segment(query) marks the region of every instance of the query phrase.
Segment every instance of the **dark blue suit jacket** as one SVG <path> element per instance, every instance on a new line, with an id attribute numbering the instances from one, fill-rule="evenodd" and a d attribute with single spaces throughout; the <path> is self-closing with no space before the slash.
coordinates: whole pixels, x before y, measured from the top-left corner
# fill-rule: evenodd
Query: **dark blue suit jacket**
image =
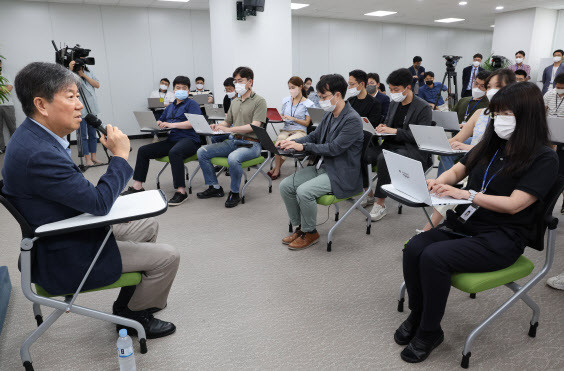
<path id="1" fill-rule="evenodd" d="M 9 200 L 18 210 L 34 229 L 44 224 L 58 221 L 84 213 L 96 215 L 106 215 L 132 175 L 133 169 L 123 158 L 113 157 L 109 163 L 107 171 L 95 186 L 86 179 L 57 140 L 27 117 L 14 133 L 7 148 L 2 171 L 4 182 L 3 190 Z M 38 283 L 50 294 L 63 294 L 75 292 L 102 242 L 108 230 L 104 227 L 55 236 L 40 238 L 35 243 L 32 265 L 32 282 Z M 92 289 L 113 283 L 120 277 L 122 268 L 120 255 L 115 239 L 111 235 L 82 290 Z"/>
<path id="2" fill-rule="evenodd" d="M 418 79 L 412 79 L 412 90 L 419 79 L 419 86 L 421 87 L 421 86 L 425 85 L 424 78 L 425 70 L 426 69 L 422 66 L 419 67 L 417 73 L 413 66 L 413 65 L 407 69 L 411 72 L 412 76 L 417 75 Z"/>
<path id="3" fill-rule="evenodd" d="M 383 92 L 378 91 L 378 93 L 374 98 L 380 102 L 381 106 L 382 122 L 387 116 L 389 109 L 390 103 L 390 99 L 388 95 L 381 93 Z"/>
<path id="4" fill-rule="evenodd" d="M 552 73 L 553 65 L 549 65 L 551 66 L 548 66 L 544 69 L 543 74 L 542 80 L 543 84 L 542 94 L 544 95 L 552 86 L 552 88 L 556 85 L 553 83 L 551 87 L 550 81 L 552 76 Z M 558 69 L 557 68 L 556 76 L 562 73 L 564 73 L 564 63 L 561 63 Z"/>

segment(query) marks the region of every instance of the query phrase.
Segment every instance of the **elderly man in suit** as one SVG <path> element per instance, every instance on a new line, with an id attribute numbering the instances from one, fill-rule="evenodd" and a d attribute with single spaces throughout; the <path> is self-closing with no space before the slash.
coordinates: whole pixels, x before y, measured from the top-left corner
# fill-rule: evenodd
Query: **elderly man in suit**
<path id="1" fill-rule="evenodd" d="M 475 80 L 479 73 L 484 70 L 480 65 L 482 61 L 483 57 L 479 52 L 473 56 L 472 66 L 468 66 L 463 69 L 462 82 L 462 89 L 461 96 L 462 98 L 467 97 L 472 95 L 473 84 Z"/>
<path id="2" fill-rule="evenodd" d="M 564 65 L 563 61 L 564 55 L 564 50 L 559 49 L 554 51 L 553 56 L 553 65 L 548 66 L 544 69 L 542 79 L 543 87 L 542 91 L 543 95 L 550 89 L 555 87 L 555 77 L 564 72 Z"/>
<path id="3" fill-rule="evenodd" d="M 86 213 L 97 215 L 106 215 L 134 172 L 127 161 L 130 150 L 129 138 L 115 127 L 107 126 L 107 135 L 100 140 L 113 154 L 107 170 L 95 186 L 86 179 L 71 159 L 69 144 L 64 138 L 80 126 L 82 104 L 78 98 L 79 76 L 57 64 L 34 62 L 23 68 L 15 78 L 15 87 L 18 98 L 27 117 L 14 134 L 7 148 L 2 173 L 4 181 L 3 193 L 33 228 Z M 167 306 L 167 297 L 179 265 L 179 252 L 171 246 L 155 243 L 159 226 L 153 218 L 114 226 L 113 231 L 83 287 L 87 290 L 113 284 L 124 272 L 143 272 L 142 281 L 136 286 L 123 288 L 113 306 L 113 313 L 136 320 L 144 326 L 148 339 L 166 336 L 175 332 L 175 325 L 155 318 L 151 314 Z M 75 292 L 107 233 L 107 229 L 103 227 L 40 239 L 34 248 L 35 258 L 32 264 L 32 282 L 40 284 L 49 294 L 58 295 Z"/>
<path id="4" fill-rule="evenodd" d="M 292 224 L 297 227 L 295 232 L 282 240 L 291 250 L 302 250 L 318 242 L 320 236 L 316 229 L 317 206 L 316 199 L 330 192 L 338 198 L 347 198 L 355 195 L 362 191 L 361 156 L 364 136 L 362 123 L 359 115 L 344 98 L 348 87 L 347 81 L 340 74 L 324 75 L 316 86 L 317 94 L 320 99 L 320 106 L 327 112 L 319 126 L 311 133 L 305 137 L 293 140 L 285 140 L 275 143 L 282 148 L 305 152 L 318 158 L 315 166 L 309 166 L 286 178 L 280 184 L 280 191 Z"/>
<path id="5" fill-rule="evenodd" d="M 386 136 L 382 146 L 373 145 L 374 151 L 368 153 L 367 161 L 378 164 L 376 192 L 375 193 L 376 201 L 370 214 L 373 221 L 378 221 L 387 214 L 385 204 L 386 194 L 381 190 L 382 186 L 391 182 L 382 151 L 384 149 L 421 161 L 425 167 L 431 166 L 431 156 L 420 151 L 410 130 L 409 124 L 430 126 L 432 121 L 432 109 L 428 103 L 415 95 L 411 89 L 412 75 L 408 69 L 398 69 L 390 74 L 387 80 L 390 90 L 391 102 L 388 115 L 384 123 L 375 128 L 378 133 L 394 135 Z M 374 136 L 373 140 L 378 139 Z"/>

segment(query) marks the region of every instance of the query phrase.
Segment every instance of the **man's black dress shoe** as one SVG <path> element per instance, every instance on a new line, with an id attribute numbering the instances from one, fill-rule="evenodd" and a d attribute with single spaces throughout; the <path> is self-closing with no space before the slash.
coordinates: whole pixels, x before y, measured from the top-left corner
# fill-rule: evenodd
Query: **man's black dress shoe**
<path id="1" fill-rule="evenodd" d="M 156 318 L 146 310 L 140 311 L 135 311 L 125 310 L 127 311 L 115 313 L 117 315 L 137 321 L 142 325 L 145 330 L 147 339 L 153 339 L 167 336 L 173 334 L 176 330 L 175 324 L 160 320 Z M 137 330 L 121 325 L 116 325 L 117 332 L 123 328 L 127 329 L 129 335 L 137 336 Z"/>
<path id="2" fill-rule="evenodd" d="M 413 338 L 414 338 L 417 331 L 418 326 L 414 326 L 409 320 L 405 320 L 395 332 L 394 337 L 395 342 L 399 345 L 408 345 Z"/>
<path id="3" fill-rule="evenodd" d="M 409 363 L 416 363 L 423 362 L 429 356 L 432 351 L 444 341 L 444 333 L 441 331 L 440 335 L 430 342 L 424 341 L 418 338 L 419 337 L 414 337 L 413 339 L 401 353 L 400 355 L 403 360 Z"/>

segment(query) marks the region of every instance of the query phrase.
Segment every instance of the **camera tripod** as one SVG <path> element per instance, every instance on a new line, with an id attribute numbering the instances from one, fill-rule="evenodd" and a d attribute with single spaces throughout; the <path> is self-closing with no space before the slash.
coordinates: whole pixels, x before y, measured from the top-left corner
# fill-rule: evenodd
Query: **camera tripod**
<path id="1" fill-rule="evenodd" d="M 458 100 L 457 72 L 455 71 L 455 67 L 447 66 L 442 82 L 443 87 L 448 77 L 448 89 L 447 91 L 448 97 L 447 101 L 449 110 L 453 110 L 454 106 L 457 104 Z M 437 96 L 435 102 L 433 109 L 436 109 L 442 92 L 442 86 Z M 454 95 L 452 95 L 451 90 L 451 85 L 454 85 L 455 91 Z M 454 99 L 449 99 L 452 97 Z"/>

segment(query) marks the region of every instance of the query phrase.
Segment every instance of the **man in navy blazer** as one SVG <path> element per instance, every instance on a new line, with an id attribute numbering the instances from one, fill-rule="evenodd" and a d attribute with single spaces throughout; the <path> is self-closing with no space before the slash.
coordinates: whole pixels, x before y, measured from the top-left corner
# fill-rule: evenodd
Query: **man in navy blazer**
<path id="1" fill-rule="evenodd" d="M 101 138 L 101 142 L 113 153 L 108 169 L 95 186 L 86 179 L 70 157 L 69 143 L 63 138 L 80 127 L 82 105 L 78 98 L 79 77 L 60 65 L 36 62 L 28 65 L 19 72 L 15 80 L 16 93 L 27 117 L 14 134 L 7 148 L 2 171 L 4 182 L 3 192 L 33 228 L 86 213 L 97 215 L 106 215 L 132 175 L 132 169 L 127 161 L 130 149 L 129 138 L 115 127 L 107 126 L 108 135 Z M 151 312 L 164 308 L 169 290 L 177 270 L 179 259 L 178 252 L 170 246 L 154 243 L 158 226 L 153 219 L 114 226 L 114 234 L 109 239 L 83 288 L 87 290 L 111 284 L 119 278 L 122 272 L 144 272 L 141 283 L 134 287 L 123 288 L 113 308 L 115 314 L 138 320 L 146 329 L 148 338 L 167 336 L 175 331 L 174 324 L 153 318 Z M 109 229 L 102 227 L 57 236 L 41 238 L 35 243 L 32 265 L 32 282 L 40 284 L 47 292 L 57 295 L 75 292 Z"/>
<path id="2" fill-rule="evenodd" d="M 542 94 L 544 95 L 550 88 L 554 88 L 555 85 L 554 82 L 555 77 L 559 75 L 560 73 L 564 73 L 564 62 L 563 64 L 564 51 L 560 49 L 554 51 L 553 56 L 553 65 L 548 66 L 544 69 L 543 74 L 542 81 L 543 85 Z"/>

